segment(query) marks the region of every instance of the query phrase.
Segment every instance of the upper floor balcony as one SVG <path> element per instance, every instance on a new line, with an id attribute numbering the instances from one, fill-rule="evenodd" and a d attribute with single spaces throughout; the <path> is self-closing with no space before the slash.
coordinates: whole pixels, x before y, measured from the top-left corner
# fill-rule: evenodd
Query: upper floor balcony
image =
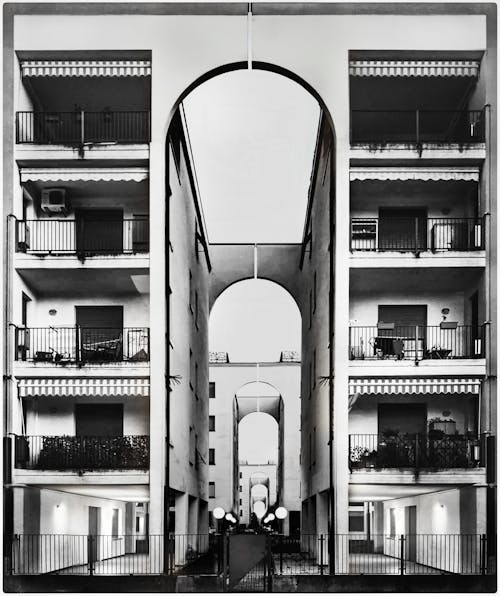
<path id="1" fill-rule="evenodd" d="M 122 327 L 87 327 L 77 325 L 70 327 L 15 327 L 15 360 L 25 362 L 36 363 L 43 363 L 54 366 L 106 364 L 121 363 L 135 363 L 148 362 L 150 354 L 149 333 L 149 328 L 145 327 L 126 328 Z"/>
<path id="2" fill-rule="evenodd" d="M 435 431 L 431 430 L 429 434 L 402 434 L 390 431 L 380 434 L 349 434 L 349 465 L 351 470 L 374 469 L 388 468 L 393 469 L 409 468 L 416 469 L 440 469 L 461 468 L 466 469 L 484 466 L 484 437 L 478 437 L 472 433 L 448 435 L 441 431 Z"/>
<path id="3" fill-rule="evenodd" d="M 149 466 L 149 436 L 144 435 L 136 436 L 16 436 L 14 464 L 15 468 L 27 470 L 39 470 L 60 471 L 83 470 L 91 471 L 102 470 L 147 470 Z"/>
<path id="4" fill-rule="evenodd" d="M 40 256 L 77 256 L 81 258 L 106 255 L 122 255 L 145 254 L 149 253 L 149 220 L 147 216 L 130 219 L 99 217 L 100 212 L 88 211 L 86 216 L 73 219 L 63 219 L 53 218 L 22 220 L 16 221 L 16 251 L 27 255 Z"/>
<path id="5" fill-rule="evenodd" d="M 150 111 L 114 111 L 109 109 L 100 111 L 87 111 L 83 110 L 48 112 L 20 111 L 16 113 L 16 144 L 79 146 L 103 143 L 124 144 L 147 144 L 150 140 Z"/>
<path id="6" fill-rule="evenodd" d="M 434 252 L 447 252 L 454 251 L 463 252 L 484 250 L 483 220 L 478 218 L 455 218 L 417 216 L 413 217 L 360 217 L 351 219 L 351 251 L 380 252 L 410 252 L 419 253 L 429 251 Z"/>
<path id="7" fill-rule="evenodd" d="M 439 325 L 432 326 L 414 325 L 398 325 L 380 322 L 375 326 L 350 326 L 349 331 L 349 356 L 351 360 L 412 360 L 417 362 L 423 360 L 444 360 L 477 359 L 484 358 L 485 338 L 485 326 L 459 325 L 455 322 L 444 321 Z"/>

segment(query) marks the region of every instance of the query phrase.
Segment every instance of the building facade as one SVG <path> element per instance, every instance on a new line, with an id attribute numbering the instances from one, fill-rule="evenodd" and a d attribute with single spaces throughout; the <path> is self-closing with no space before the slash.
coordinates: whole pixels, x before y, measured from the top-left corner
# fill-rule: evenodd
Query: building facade
<path id="1" fill-rule="evenodd" d="M 209 453 L 211 447 L 209 382 L 220 368 L 209 369 L 208 318 L 215 300 L 232 282 L 257 277 L 277 282 L 294 297 L 303 318 L 300 381 L 301 528 L 304 534 L 331 535 L 325 561 L 340 573 L 350 572 L 333 536 L 363 535 L 377 552 L 392 554 L 386 535 L 492 535 L 496 532 L 494 459 L 496 428 L 496 16 L 492 5 L 360 5 L 254 4 L 174 5 L 158 5 L 9 5 L 5 11 L 4 254 L 4 523 L 7 536 L 17 540 L 17 553 L 24 553 L 23 536 L 104 535 L 82 558 L 46 560 L 37 537 L 37 571 L 47 571 L 144 551 L 144 537 L 157 536 L 159 547 L 170 533 L 193 536 L 207 533 L 211 495 Z M 302 243 L 288 245 L 209 245 L 181 102 L 192 89 L 218 74 L 248 68 L 266 69 L 301 84 L 322 107 Z M 204 549 L 190 537 L 176 553 L 175 564 L 183 564 L 186 553 Z M 236 477 L 223 497 L 234 506 Z M 422 562 L 419 543 L 410 543 L 411 557 Z M 226 456 L 229 471 L 238 459 Z"/>

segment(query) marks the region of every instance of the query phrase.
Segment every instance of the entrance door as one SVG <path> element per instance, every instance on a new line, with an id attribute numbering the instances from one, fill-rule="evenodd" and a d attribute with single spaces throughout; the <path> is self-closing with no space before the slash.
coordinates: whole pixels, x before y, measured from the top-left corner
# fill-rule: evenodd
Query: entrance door
<path id="1" fill-rule="evenodd" d="M 410 561 L 416 561 L 416 506 L 405 506 L 405 517 L 406 539 L 406 559 Z"/>
<path id="2" fill-rule="evenodd" d="M 118 254 L 123 252 L 123 210 L 116 209 L 112 210 L 80 210 L 75 212 L 76 226 L 76 245 L 78 253 L 101 254 Z"/>
<path id="3" fill-rule="evenodd" d="M 411 435 L 420 434 L 425 434 L 427 426 L 427 404 L 413 403 L 407 404 L 378 404 L 378 429 L 379 435 L 387 434 L 387 431 L 394 431 L 400 434 L 407 434 Z"/>
<path id="4" fill-rule="evenodd" d="M 89 563 L 94 562 L 99 560 L 99 541 L 101 517 L 101 508 L 97 507 L 89 506 L 88 529 L 88 534 L 90 538 L 88 545 L 88 557 Z"/>
<path id="5" fill-rule="evenodd" d="M 121 361 L 123 353 L 123 306 L 76 306 L 76 323 L 80 330 L 80 357 L 82 361 Z"/>
<path id="6" fill-rule="evenodd" d="M 76 435 L 82 437 L 123 437 L 123 404 L 76 404 L 75 411 Z"/>
<path id="7" fill-rule="evenodd" d="M 299 537 L 301 529 L 301 511 L 289 511 L 289 522 L 290 536 L 295 537 Z"/>
<path id="8" fill-rule="evenodd" d="M 379 229 L 378 234 L 380 250 L 403 251 L 409 251 L 426 250 L 427 246 L 427 210 L 419 208 L 379 208 Z"/>

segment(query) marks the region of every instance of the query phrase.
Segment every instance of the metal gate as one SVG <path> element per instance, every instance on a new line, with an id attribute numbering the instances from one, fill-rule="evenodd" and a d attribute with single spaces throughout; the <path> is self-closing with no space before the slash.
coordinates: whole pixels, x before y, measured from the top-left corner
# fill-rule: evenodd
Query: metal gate
<path id="1" fill-rule="evenodd" d="M 267 536 L 255 534 L 234 534 L 226 537 L 224 548 L 224 586 L 226 591 L 239 592 L 266 592 L 271 591 L 272 573 L 272 559 L 269 548 Z"/>

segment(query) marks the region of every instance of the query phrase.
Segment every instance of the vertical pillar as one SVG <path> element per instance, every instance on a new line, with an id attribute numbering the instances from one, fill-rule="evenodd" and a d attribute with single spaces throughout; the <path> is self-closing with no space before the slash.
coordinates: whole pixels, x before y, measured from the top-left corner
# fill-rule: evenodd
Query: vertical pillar
<path id="1" fill-rule="evenodd" d="M 161 133 L 159 138 L 153 138 L 150 147 L 150 211 L 155 223 L 150 226 L 150 392 L 152 397 L 150 405 L 150 535 L 162 535 L 165 531 L 164 523 L 168 510 L 164 503 L 164 487 L 166 479 L 167 454 L 166 449 L 166 381 L 168 372 L 166 366 L 166 300 L 168 295 L 166 277 L 166 217 L 167 199 L 165 195 L 165 140 Z M 152 121 L 152 131 L 158 130 L 163 133 L 162 123 L 156 122 L 153 104 Z M 164 106 L 162 106 L 162 116 L 164 111 Z"/>
<path id="2" fill-rule="evenodd" d="M 329 496 L 328 491 L 326 491 L 317 495 L 316 520 L 316 531 L 318 538 L 322 535 L 324 539 L 322 543 L 318 542 L 318 547 L 323 547 L 323 553 L 319 552 L 318 560 L 321 560 L 326 567 L 329 563 L 328 534 L 328 529 L 329 525 L 328 522 Z"/>
<path id="3" fill-rule="evenodd" d="M 384 520 L 384 507 L 383 502 L 378 501 L 373 503 L 374 507 L 373 522 L 373 530 L 372 535 L 374 543 L 374 549 L 376 553 L 383 552 L 383 548 Z"/>

